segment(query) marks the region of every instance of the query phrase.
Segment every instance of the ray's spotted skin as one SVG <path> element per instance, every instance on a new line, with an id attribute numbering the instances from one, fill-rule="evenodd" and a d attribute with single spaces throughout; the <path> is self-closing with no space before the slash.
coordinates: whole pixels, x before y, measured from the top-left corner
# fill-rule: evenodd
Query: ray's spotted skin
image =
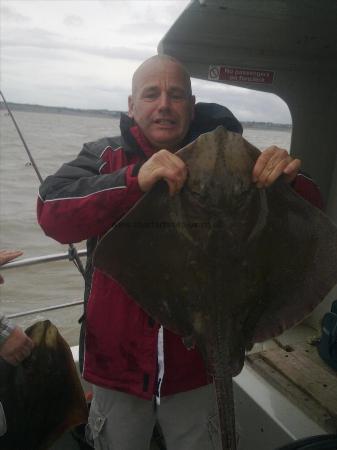
<path id="1" fill-rule="evenodd" d="M 0 313 L 0 357 L 10 364 L 17 365 L 27 357 L 28 357 L 33 347 L 33 343 L 20 327 L 16 326 L 8 319 L 4 315 Z M 5 264 L 22 255 L 24 253 L 19 250 L 0 250 L 0 267 Z M 4 278 L 0 275 L 0 284 L 4 283 Z"/>

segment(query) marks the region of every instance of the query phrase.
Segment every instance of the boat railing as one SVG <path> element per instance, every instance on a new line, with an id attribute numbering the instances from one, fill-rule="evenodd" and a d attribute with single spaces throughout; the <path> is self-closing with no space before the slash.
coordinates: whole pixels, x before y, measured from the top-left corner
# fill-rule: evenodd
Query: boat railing
<path id="1" fill-rule="evenodd" d="M 26 267 L 34 265 L 64 260 L 71 260 L 72 258 L 69 252 L 62 253 L 52 254 L 41 256 L 36 257 L 24 258 L 20 260 L 10 262 L 2 266 L 1 267 L 1 271 L 6 270 L 23 267 Z M 46 307 L 10 314 L 7 315 L 8 318 L 16 318 L 35 314 L 43 312 L 71 307 L 84 304 L 82 300 L 75 301 Z M 88 254 L 86 250 L 78 250 L 77 253 L 79 257 L 84 257 Z"/>
<path id="2" fill-rule="evenodd" d="M 1 267 L 1 271 L 8 269 L 16 268 L 26 266 L 41 264 L 49 262 L 53 262 L 61 260 L 72 260 L 68 252 L 63 252 L 65 253 L 52 254 L 41 256 L 28 258 L 24 258 L 20 260 L 10 262 L 2 266 Z M 80 257 L 86 256 L 88 251 L 84 250 L 78 250 L 77 252 Z"/>

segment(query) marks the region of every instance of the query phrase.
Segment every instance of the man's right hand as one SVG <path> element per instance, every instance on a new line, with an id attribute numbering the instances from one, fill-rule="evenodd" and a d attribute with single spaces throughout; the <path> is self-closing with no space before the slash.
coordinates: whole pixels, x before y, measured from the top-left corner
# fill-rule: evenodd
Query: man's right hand
<path id="1" fill-rule="evenodd" d="M 167 150 L 161 149 L 150 157 L 141 167 L 138 174 L 138 182 L 140 189 L 144 192 L 149 191 L 158 180 L 163 179 L 168 183 L 170 195 L 172 196 L 180 191 L 187 177 L 187 168 L 184 162 L 179 157 Z"/>
<path id="2" fill-rule="evenodd" d="M 6 361 L 10 364 L 16 366 L 27 357 L 29 356 L 34 345 L 32 340 L 27 336 L 21 328 L 16 326 L 12 332 L 9 336 L 0 347 L 0 356 Z"/>

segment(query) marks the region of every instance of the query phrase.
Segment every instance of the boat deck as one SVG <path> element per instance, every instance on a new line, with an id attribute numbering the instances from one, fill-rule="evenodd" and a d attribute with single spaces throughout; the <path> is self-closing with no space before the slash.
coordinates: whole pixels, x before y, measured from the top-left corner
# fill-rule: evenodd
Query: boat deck
<path id="1" fill-rule="evenodd" d="M 246 359 L 247 363 L 269 383 L 305 413 L 309 417 L 329 433 L 337 431 L 337 393 L 336 372 L 326 364 L 319 356 L 316 345 L 309 340 L 306 342 L 296 342 L 292 344 L 285 344 L 280 340 L 274 340 L 275 345 L 267 349 L 249 354 Z"/>

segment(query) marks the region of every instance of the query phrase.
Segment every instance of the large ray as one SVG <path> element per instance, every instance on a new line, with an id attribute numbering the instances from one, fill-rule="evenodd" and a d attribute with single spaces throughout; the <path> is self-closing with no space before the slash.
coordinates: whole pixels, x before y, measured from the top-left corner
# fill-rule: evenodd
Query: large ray
<path id="1" fill-rule="evenodd" d="M 48 321 L 43 321 L 35 324 L 26 330 L 27 335 L 34 341 L 34 348 L 30 356 L 17 367 L 11 366 L 0 359 L 0 399 L 5 411 L 8 432 L 0 440 L 0 450 L 46 450 L 59 437 L 67 430 L 80 424 L 86 423 L 88 415 L 87 405 L 69 346 L 62 337 L 55 326 Z"/>
<path id="2" fill-rule="evenodd" d="M 218 127 L 215 131 L 203 135 L 176 153 L 188 164 L 189 176 L 180 194 L 169 198 L 166 183 L 160 182 L 135 205 L 99 242 L 94 257 L 94 265 L 120 283 L 148 314 L 169 329 L 194 341 L 202 353 L 208 368 L 214 378 L 217 395 L 223 450 L 236 449 L 233 399 L 232 394 L 232 377 L 239 373 L 243 365 L 245 350 L 254 343 L 278 335 L 304 318 L 326 295 L 337 281 L 337 229 L 324 214 L 297 195 L 290 187 L 280 180 L 267 189 L 257 189 L 251 181 L 253 167 L 260 152 L 240 136 Z"/>

